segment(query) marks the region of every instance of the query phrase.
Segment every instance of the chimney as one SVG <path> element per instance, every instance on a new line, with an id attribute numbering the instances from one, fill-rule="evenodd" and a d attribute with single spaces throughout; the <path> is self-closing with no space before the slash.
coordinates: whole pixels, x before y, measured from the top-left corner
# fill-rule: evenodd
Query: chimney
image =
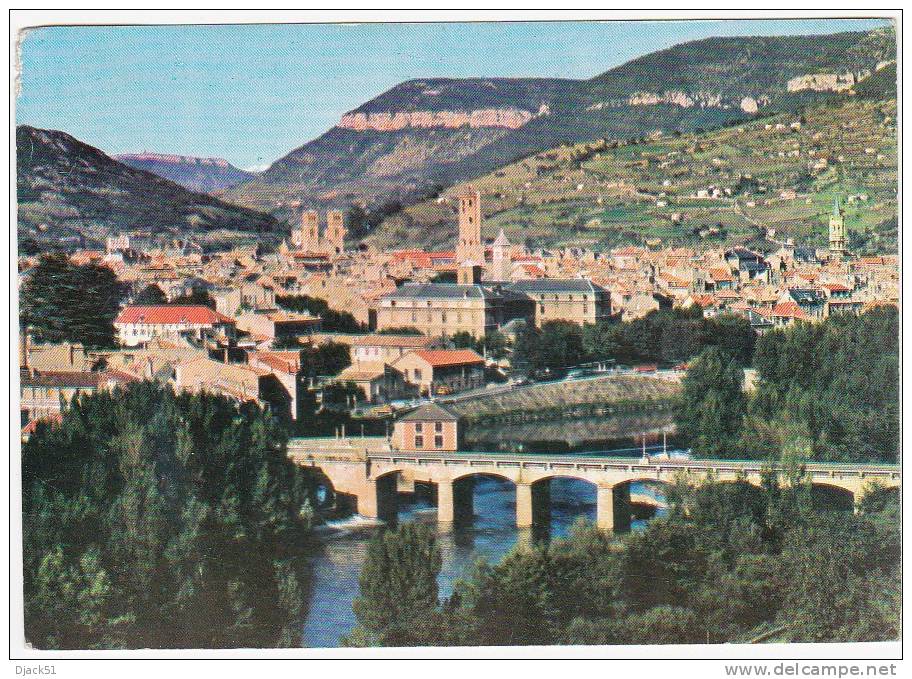
<path id="1" fill-rule="evenodd" d="M 75 348 L 71 343 L 69 346 L 69 362 L 71 367 L 73 367 L 75 363 L 74 358 L 75 352 Z"/>

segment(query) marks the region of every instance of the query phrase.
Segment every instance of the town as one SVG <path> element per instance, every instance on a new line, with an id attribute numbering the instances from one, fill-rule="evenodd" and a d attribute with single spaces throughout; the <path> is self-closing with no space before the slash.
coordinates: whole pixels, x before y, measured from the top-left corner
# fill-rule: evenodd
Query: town
<path id="1" fill-rule="evenodd" d="M 305 391 L 321 403 L 333 386 L 350 389 L 343 403 L 361 411 L 389 414 L 394 407 L 482 390 L 493 381 L 512 384 L 525 378 L 511 369 L 509 351 L 487 352 L 492 336 L 508 348 L 527 324 L 541 327 L 556 321 L 582 325 L 641 318 L 657 310 L 698 307 L 706 318 L 729 314 L 745 318 L 758 335 L 799 322 L 818 322 L 837 314 L 860 314 L 878 305 L 899 305 L 899 273 L 897 255 L 853 257 L 846 249 L 847 226 L 837 198 L 828 221 L 829 249 L 806 247 L 789 241 L 771 243 L 767 255 L 741 246 L 713 249 L 622 247 L 601 253 L 575 248 L 531 251 L 511 244 L 502 231 L 494 240 L 482 240 L 482 195 L 472 190 L 454 202 L 454 250 L 435 252 L 413 249 L 382 251 L 348 245 L 343 212 L 326 212 L 302 210 L 298 226 L 273 254 L 255 248 L 204 253 L 185 240 L 170 248 L 148 247 L 143 240 L 125 234 L 108 238 L 106 251 L 77 251 L 69 256 L 72 264 L 96 264 L 110 268 L 128 292 L 114 323 L 119 348 L 103 348 L 34 342 L 26 327 L 20 341 L 21 403 L 25 436 L 41 419 L 56 417 L 74 395 L 147 379 L 159 380 L 180 391 L 203 391 L 269 406 L 296 420 Z M 301 375 L 300 350 L 341 344 L 346 354 L 338 372 Z M 27 281 L 39 258 L 19 257 L 20 283 Z M 551 379 L 580 373 L 579 366 L 567 365 Z"/>

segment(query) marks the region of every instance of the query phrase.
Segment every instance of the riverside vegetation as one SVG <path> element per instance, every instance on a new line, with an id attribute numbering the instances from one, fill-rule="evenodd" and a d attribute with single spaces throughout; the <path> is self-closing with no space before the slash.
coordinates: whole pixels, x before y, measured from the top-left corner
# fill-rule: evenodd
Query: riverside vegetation
<path id="1" fill-rule="evenodd" d="M 893 640 L 899 638 L 901 602 L 899 507 L 897 494 L 872 486 L 863 499 L 859 516 L 814 510 L 809 485 L 799 466 L 793 466 L 789 483 L 781 485 L 769 474 L 760 489 L 745 483 L 676 484 L 669 490 L 670 514 L 652 521 L 643 532 L 631 534 L 618 543 L 589 525 L 579 524 L 569 538 L 514 550 L 496 566 L 480 560 L 451 596 L 439 601 L 437 585 L 440 557 L 431 528 L 409 524 L 377 534 L 370 546 L 360 579 L 361 593 L 354 606 L 359 624 L 345 641 L 352 646 L 726 643 L 759 640 L 794 642 L 845 642 Z"/>

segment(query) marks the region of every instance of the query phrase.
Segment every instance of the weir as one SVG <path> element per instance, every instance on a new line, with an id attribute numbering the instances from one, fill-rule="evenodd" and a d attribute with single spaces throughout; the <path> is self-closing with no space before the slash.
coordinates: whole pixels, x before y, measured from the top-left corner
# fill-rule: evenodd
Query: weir
<path id="1" fill-rule="evenodd" d="M 522 528 L 547 524 L 550 508 L 550 479 L 561 477 L 583 480 L 596 486 L 596 525 L 603 530 L 618 531 L 629 527 L 631 501 L 649 504 L 647 496 L 631 498 L 630 484 L 634 482 L 672 483 L 680 477 L 695 483 L 708 478 L 723 482 L 741 481 L 760 486 L 765 465 L 756 461 L 710 460 L 665 460 L 652 462 L 639 458 L 619 458 L 554 455 L 522 455 L 478 452 L 454 453 L 408 453 L 392 450 L 384 437 L 373 439 L 291 439 L 288 455 L 299 464 L 318 469 L 332 484 L 335 492 L 356 498 L 357 512 L 366 517 L 386 519 L 395 515 L 397 489 L 413 489 L 415 483 L 435 484 L 437 492 L 438 521 L 445 526 L 472 517 L 472 478 L 491 475 L 514 483 L 516 495 L 516 526 Z M 866 464 L 812 463 L 805 467 L 813 488 L 844 494 L 848 506 L 855 506 L 871 482 L 889 488 L 901 486 L 901 470 L 898 465 Z"/>

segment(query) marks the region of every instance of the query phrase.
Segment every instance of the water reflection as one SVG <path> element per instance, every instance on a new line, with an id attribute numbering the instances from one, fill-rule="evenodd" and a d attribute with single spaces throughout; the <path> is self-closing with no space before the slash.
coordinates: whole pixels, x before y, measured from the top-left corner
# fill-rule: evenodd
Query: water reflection
<path id="1" fill-rule="evenodd" d="M 437 535 L 442 557 L 442 566 L 439 582 L 441 598 L 450 596 L 458 579 L 465 577 L 479 557 L 495 564 L 519 543 L 530 544 L 536 540 L 565 537 L 580 516 L 593 523 L 596 516 L 596 487 L 591 483 L 571 478 L 555 478 L 550 481 L 550 523 L 531 530 L 518 530 L 515 525 L 516 508 L 515 488 L 512 482 L 495 477 L 477 476 L 472 485 L 472 519 L 460 521 Z M 380 523 L 355 517 L 333 522 L 322 531 L 322 542 L 312 560 L 312 583 L 310 608 L 303 629 L 303 645 L 314 647 L 336 647 L 356 623 L 351 604 L 359 592 L 358 579 L 369 539 Z M 413 521 L 436 525 L 437 513 L 432 487 L 418 484 L 414 493 L 401 493 L 398 497 L 398 522 Z M 660 499 L 661 490 L 644 483 L 631 484 L 631 496 L 651 494 Z M 630 523 L 633 530 L 643 529 L 647 520 L 638 513 Z M 660 516 L 666 510 L 659 508 L 656 513 Z"/>

